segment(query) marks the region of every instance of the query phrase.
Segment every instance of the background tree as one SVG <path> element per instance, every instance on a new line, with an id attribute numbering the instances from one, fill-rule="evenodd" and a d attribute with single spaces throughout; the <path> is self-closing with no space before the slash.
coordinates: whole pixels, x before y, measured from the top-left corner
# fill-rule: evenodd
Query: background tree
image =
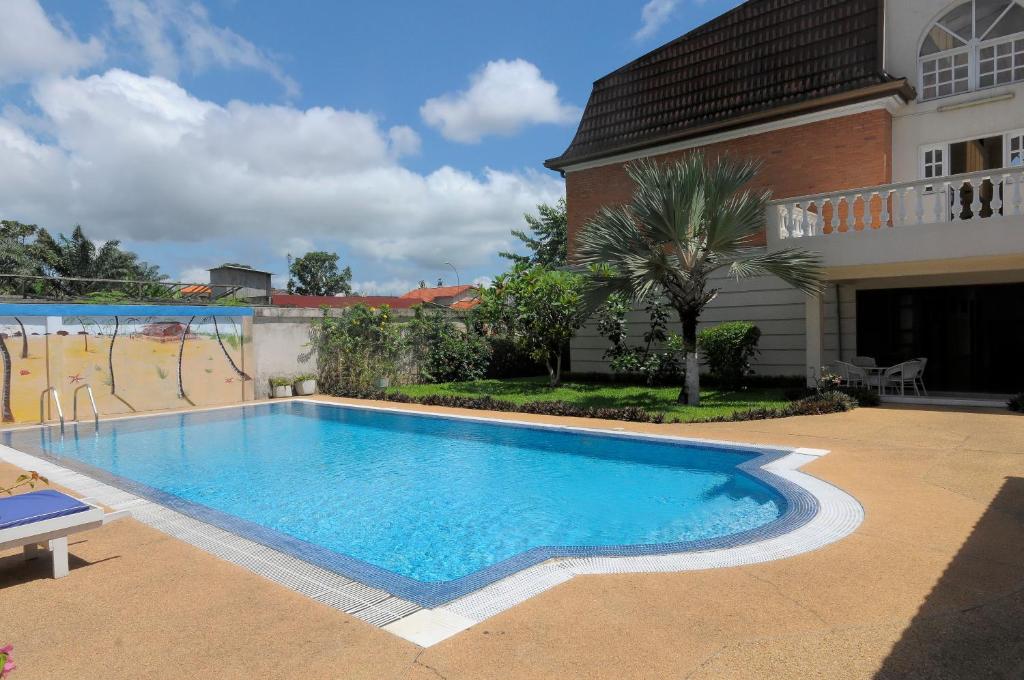
<path id="1" fill-rule="evenodd" d="M 539 265 L 554 267 L 563 266 L 567 260 L 567 211 L 566 202 L 563 197 L 554 206 L 542 203 L 537 206 L 539 217 L 526 213 L 524 218 L 531 233 L 529 234 L 522 230 L 512 230 L 511 234 L 524 244 L 530 252 L 529 256 L 506 251 L 499 253 L 500 257 L 510 260 L 516 264 Z"/>
<path id="2" fill-rule="evenodd" d="M 60 234 L 55 238 L 44 229 L 39 229 L 31 248 L 38 273 L 46 276 L 157 282 L 167 278 L 160 274 L 157 266 L 141 261 L 135 253 L 120 248 L 120 240 L 108 240 L 99 247 L 85 235 L 81 226 L 76 225 L 70 237 Z M 86 282 L 59 281 L 55 283 L 65 294 L 81 295 L 100 290 L 107 290 L 111 286 Z"/>
<path id="3" fill-rule="evenodd" d="M 39 227 L 9 220 L 0 220 L 0 273 L 27 275 L 38 274 L 38 262 L 33 249 L 31 240 L 38 231 Z M 18 282 L 14 279 L 0 278 L 0 292 L 11 293 L 17 292 L 19 288 Z"/>
<path id="4" fill-rule="evenodd" d="M 674 164 L 662 166 L 648 160 L 626 167 L 635 185 L 634 197 L 628 205 L 602 208 L 582 229 L 577 241 L 576 255 L 581 266 L 589 267 L 599 293 L 622 292 L 637 302 L 662 294 L 679 315 L 686 358 L 686 382 L 679 396 L 680 403 L 699 404 L 699 365 L 697 353 L 697 326 L 702 311 L 718 292 L 707 284 L 711 275 L 722 268 L 737 278 L 765 274 L 773 275 L 808 294 L 820 293 L 820 259 L 808 251 L 792 248 L 771 252 L 755 245 L 764 227 L 769 192 L 754 192 L 745 188 L 758 172 L 759 164 L 723 158 L 707 164 L 702 153 L 694 153 Z"/>
<path id="5" fill-rule="evenodd" d="M 291 262 L 289 270 L 290 275 L 287 287 L 289 293 L 318 296 L 350 295 L 352 291 L 351 286 L 352 272 L 348 266 L 339 271 L 338 264 L 339 256 L 335 253 L 330 253 L 323 251 L 311 251 Z"/>
<path id="6" fill-rule="evenodd" d="M 567 343 L 590 315 L 586 305 L 586 280 L 583 276 L 570 272 L 517 263 L 510 272 L 499 275 L 489 287 L 481 290 L 478 314 L 494 331 L 507 337 L 537 360 L 545 363 L 552 388 L 560 383 L 562 352 Z"/>

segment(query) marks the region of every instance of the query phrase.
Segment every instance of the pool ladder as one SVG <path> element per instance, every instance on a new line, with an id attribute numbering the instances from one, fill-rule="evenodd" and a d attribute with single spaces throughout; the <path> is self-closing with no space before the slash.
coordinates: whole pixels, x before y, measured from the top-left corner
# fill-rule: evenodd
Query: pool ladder
<path id="1" fill-rule="evenodd" d="M 47 403 L 47 395 L 52 393 L 53 399 L 56 406 L 60 424 L 60 430 L 63 435 L 65 428 L 65 419 L 58 392 L 55 387 L 51 386 L 43 390 L 40 396 L 40 422 L 41 424 L 46 422 L 45 408 Z"/>
<path id="2" fill-rule="evenodd" d="M 65 417 L 59 395 L 59 393 L 55 387 L 51 386 L 43 390 L 40 396 L 40 423 L 45 423 L 46 419 L 45 414 L 46 398 L 48 394 L 52 394 L 53 400 L 56 407 L 60 425 L 60 430 L 63 435 L 65 428 Z M 76 388 L 73 393 L 73 422 L 79 422 L 77 413 L 78 393 L 85 388 L 94 418 L 94 424 L 97 430 L 99 426 L 99 417 L 93 391 L 90 384 L 86 383 Z"/>
<path id="3" fill-rule="evenodd" d="M 77 409 L 77 400 L 79 391 L 85 389 L 87 394 L 94 418 L 95 427 L 98 431 L 99 421 L 98 410 L 96 404 L 93 391 L 89 383 L 84 383 L 75 389 L 73 396 L 73 421 L 78 422 Z"/>

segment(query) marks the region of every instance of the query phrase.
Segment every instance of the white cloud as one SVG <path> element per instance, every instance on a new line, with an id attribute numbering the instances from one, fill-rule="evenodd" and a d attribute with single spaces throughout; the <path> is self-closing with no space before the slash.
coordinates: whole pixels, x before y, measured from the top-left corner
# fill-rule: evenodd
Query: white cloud
<path id="1" fill-rule="evenodd" d="M 66 26 L 55 27 L 36 0 L 3 0 L 0 4 L 0 84 L 28 80 L 41 75 L 56 75 L 76 72 L 81 69 L 99 62 L 104 58 L 104 45 L 94 36 L 86 42 L 80 42 Z"/>
<path id="2" fill-rule="evenodd" d="M 499 250 L 508 246 L 509 232 L 539 202 L 555 202 L 565 190 L 561 181 L 546 173 L 487 170 L 479 176 L 447 166 L 423 175 L 402 166 L 399 158 L 413 146 L 409 133 L 385 130 L 371 114 L 336 109 L 254 105 L 236 101 L 223 106 L 196 98 L 164 77 L 144 77 L 117 69 L 85 78 L 45 79 L 32 88 L 34 99 L 53 139 L 39 138 L 13 119 L 0 116 L 0 201 L 5 217 L 61 228 L 81 222 L 95 238 L 119 238 L 133 242 L 199 242 L 220 238 L 256 246 L 263 252 L 281 252 L 297 242 L 337 241 L 350 251 L 407 266 L 437 267 L 458 252 L 460 266 L 483 265 Z"/>
<path id="3" fill-rule="evenodd" d="M 210 279 L 208 267 L 190 267 L 182 271 L 179 276 L 178 281 L 186 283 L 208 283 Z"/>
<path id="4" fill-rule="evenodd" d="M 427 124 L 440 130 L 443 136 L 450 140 L 467 143 L 477 143 L 487 134 L 512 135 L 526 125 L 543 123 L 566 124 L 576 122 L 581 114 L 579 108 L 560 102 L 557 85 L 543 78 L 536 65 L 521 59 L 511 61 L 501 60 L 488 62 L 483 69 L 471 76 L 469 89 L 426 100 L 419 111 Z"/>
<path id="5" fill-rule="evenodd" d="M 353 281 L 352 286 L 354 294 L 370 296 L 381 295 L 401 295 L 418 287 L 420 282 L 394 278 L 389 280 L 381 281 L 370 280 L 366 281 Z"/>
<path id="6" fill-rule="evenodd" d="M 641 13 L 641 27 L 634 35 L 635 40 L 644 40 L 654 35 L 669 19 L 679 3 L 679 0 L 649 0 L 643 7 Z"/>
<path id="7" fill-rule="evenodd" d="M 128 35 L 141 47 L 150 64 L 153 73 L 175 80 L 182 67 L 182 61 L 191 71 L 202 72 L 212 67 L 229 68 L 242 67 L 264 72 L 280 84 L 288 97 L 298 96 L 300 89 L 298 83 L 284 72 L 272 57 L 241 36 L 230 29 L 213 25 L 204 6 L 197 2 L 187 3 L 183 0 L 107 0 L 114 17 L 115 26 Z"/>

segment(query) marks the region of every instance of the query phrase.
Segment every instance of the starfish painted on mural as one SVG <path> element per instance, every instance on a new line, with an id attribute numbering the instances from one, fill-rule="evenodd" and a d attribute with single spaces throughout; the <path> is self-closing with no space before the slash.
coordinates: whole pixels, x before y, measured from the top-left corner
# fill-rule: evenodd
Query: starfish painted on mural
<path id="1" fill-rule="evenodd" d="M 68 377 L 71 384 L 82 382 L 83 378 L 80 372 L 79 374 L 69 375 Z"/>
<path id="2" fill-rule="evenodd" d="M 233 380 L 235 379 L 228 377 L 230 378 L 225 378 L 225 383 L 233 383 Z"/>

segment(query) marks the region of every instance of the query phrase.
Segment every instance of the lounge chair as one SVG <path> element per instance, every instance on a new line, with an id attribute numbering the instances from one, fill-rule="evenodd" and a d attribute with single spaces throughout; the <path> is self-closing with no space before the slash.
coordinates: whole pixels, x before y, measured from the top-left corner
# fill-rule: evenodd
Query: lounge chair
<path id="1" fill-rule="evenodd" d="M 68 574 L 68 535 L 95 528 L 129 515 L 127 510 L 105 513 L 103 509 L 85 500 L 80 500 L 55 490 L 46 489 L 0 499 L 0 550 L 15 547 L 23 547 L 26 560 L 38 556 L 41 544 L 48 542 L 53 555 L 53 578 L 60 578 Z"/>

